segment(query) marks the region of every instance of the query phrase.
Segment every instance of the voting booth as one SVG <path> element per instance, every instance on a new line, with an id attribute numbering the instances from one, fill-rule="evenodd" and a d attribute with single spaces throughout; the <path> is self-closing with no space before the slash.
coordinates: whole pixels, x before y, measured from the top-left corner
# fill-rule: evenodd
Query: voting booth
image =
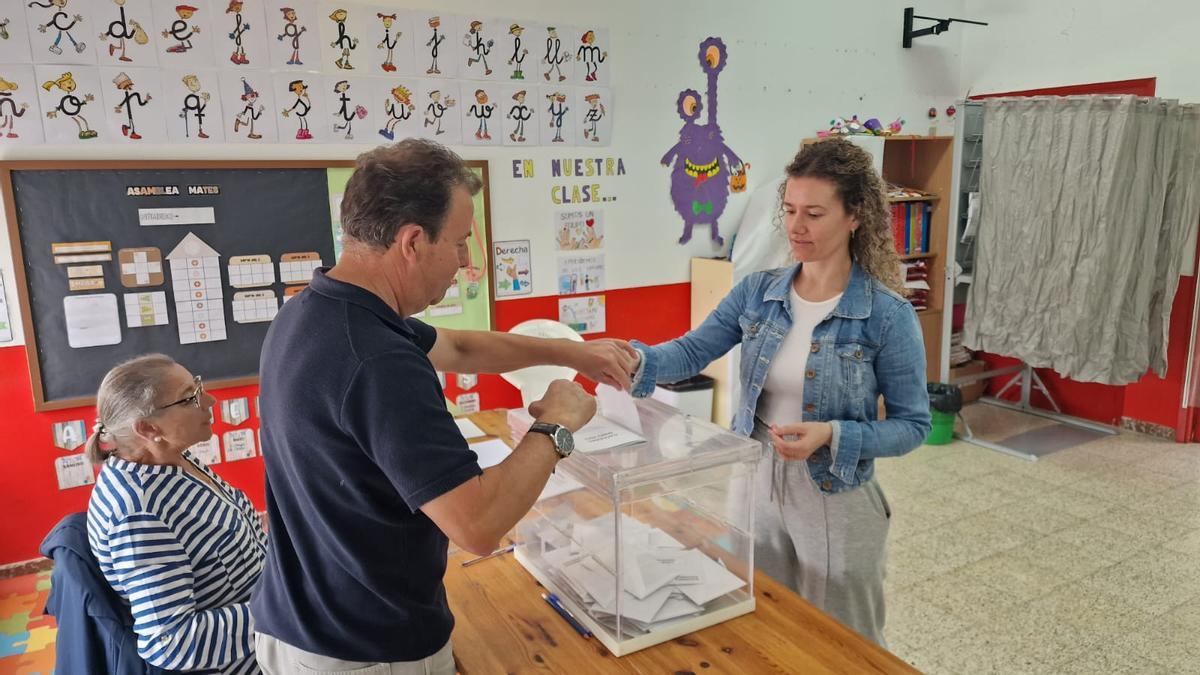
<path id="1" fill-rule="evenodd" d="M 608 411 L 576 434 L 577 452 L 560 462 L 548 488 L 518 528 L 516 558 L 587 629 L 618 657 L 753 611 L 754 475 L 762 445 L 653 400 L 637 400 L 620 416 Z M 515 438 L 528 428 L 521 412 L 509 417 Z"/>

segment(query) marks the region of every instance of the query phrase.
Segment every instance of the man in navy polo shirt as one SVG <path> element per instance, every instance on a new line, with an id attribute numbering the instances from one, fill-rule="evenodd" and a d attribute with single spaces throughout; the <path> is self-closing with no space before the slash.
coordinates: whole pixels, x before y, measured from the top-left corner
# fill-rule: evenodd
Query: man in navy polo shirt
<path id="1" fill-rule="evenodd" d="M 627 388 L 637 354 L 624 342 L 540 340 L 498 333 L 436 329 L 409 317 L 443 298 L 458 269 L 467 264 L 475 194 L 482 184 L 457 155 L 432 141 L 410 140 L 361 155 L 342 201 L 343 253 L 335 268 L 316 271 L 309 287 L 282 307 L 268 333 L 261 355 L 261 431 L 266 469 L 269 546 L 264 572 L 251 600 L 258 662 L 267 675 L 364 669 L 380 663 L 379 673 L 454 673 L 450 639 L 453 623 L 443 583 L 449 540 L 476 554 L 489 554 L 534 503 L 558 460 L 572 450 L 570 434 L 593 417 L 595 401 L 573 382 L 557 381 L 530 410 L 541 423 L 502 463 L 483 472 L 447 410 L 436 372 L 502 372 L 541 363 L 571 366 L 592 379 Z"/>

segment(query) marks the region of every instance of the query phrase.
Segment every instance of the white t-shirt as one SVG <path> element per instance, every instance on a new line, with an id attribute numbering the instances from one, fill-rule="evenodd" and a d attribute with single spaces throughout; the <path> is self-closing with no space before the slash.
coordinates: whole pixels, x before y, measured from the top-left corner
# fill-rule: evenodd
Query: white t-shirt
<path id="1" fill-rule="evenodd" d="M 768 424 L 778 425 L 795 424 L 803 421 L 803 399 L 808 359 L 810 355 L 813 331 L 836 307 L 841 298 L 842 294 L 821 302 L 810 302 L 800 297 L 792 287 L 790 291 L 790 302 L 793 319 L 792 327 L 783 340 L 770 366 L 757 407 L 757 416 Z"/>

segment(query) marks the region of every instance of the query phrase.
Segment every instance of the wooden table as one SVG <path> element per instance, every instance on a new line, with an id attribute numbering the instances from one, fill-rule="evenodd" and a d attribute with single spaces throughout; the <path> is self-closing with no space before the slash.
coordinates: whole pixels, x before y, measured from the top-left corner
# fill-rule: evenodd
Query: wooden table
<path id="1" fill-rule="evenodd" d="M 457 621 L 453 636 L 454 653 L 462 675 L 535 672 L 582 674 L 597 673 L 677 674 L 686 673 L 917 673 L 908 664 L 848 629 L 769 577 L 755 572 L 756 612 L 617 659 L 598 640 L 582 638 L 541 599 L 538 583 L 510 554 L 486 560 L 465 568 L 460 564 L 474 556 L 460 550 L 451 556 L 445 579 L 449 602 Z M 471 419 L 486 432 L 510 443 L 504 411 L 487 411 L 471 415 Z"/>

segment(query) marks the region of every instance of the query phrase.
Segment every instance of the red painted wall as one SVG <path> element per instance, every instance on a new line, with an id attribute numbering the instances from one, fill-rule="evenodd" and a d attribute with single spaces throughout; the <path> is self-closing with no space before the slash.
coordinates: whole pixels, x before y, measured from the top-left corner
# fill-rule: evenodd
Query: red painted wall
<path id="1" fill-rule="evenodd" d="M 1176 441 L 1189 440 L 1187 431 L 1181 424 L 1183 388 L 1192 322 L 1192 308 L 1196 290 L 1195 277 L 1183 277 L 1180 281 L 1173 305 L 1169 329 L 1168 352 L 1168 372 L 1163 379 L 1150 372 L 1137 382 L 1124 386 L 1115 386 L 1076 382 L 1062 377 L 1047 368 L 1036 370 L 1048 389 L 1065 413 L 1109 424 L 1116 424 L 1123 416 L 1176 429 Z M 970 98 L 981 99 L 1008 96 L 1026 96 L 1100 94 L 1129 94 L 1141 96 L 1155 96 L 1156 78 L 1141 79 L 978 95 Z M 981 357 L 990 364 L 1009 365 L 1017 361 L 995 355 L 985 354 Z M 1010 377 L 993 379 L 988 391 L 994 394 Z M 1030 399 L 1035 406 L 1049 408 L 1046 398 L 1036 393 Z M 1017 401 L 1020 391 L 1013 388 L 1004 398 Z"/>
<path id="2" fill-rule="evenodd" d="M 45 534 L 66 514 L 86 510 L 91 488 L 58 489 L 52 460 L 64 453 L 53 445 L 52 425 L 56 422 L 83 418 L 89 430 L 96 415 L 92 407 L 35 414 L 25 347 L 0 348 L 0 443 L 4 466 L 0 474 L 0 500 L 4 507 L 4 516 L 0 518 L 0 565 L 39 557 L 37 548 Z M 636 338 L 651 343 L 667 340 L 684 333 L 690 326 L 690 283 L 677 284 L 606 292 L 607 333 L 587 337 Z M 507 300 L 496 304 L 497 329 L 506 330 L 529 318 L 558 318 L 558 297 Z M 259 508 L 264 508 L 263 460 L 256 458 L 215 466 L 222 476 L 247 494 Z M 495 375 L 481 375 L 478 387 L 483 408 L 506 408 L 520 406 L 519 392 Z M 258 428 L 257 409 L 253 407 L 257 385 L 214 391 L 217 400 L 249 396 L 254 417 L 239 428 Z M 218 405 L 214 432 L 219 436 L 231 428 L 220 421 Z M 452 399 L 460 392 L 449 374 L 446 393 Z"/>

